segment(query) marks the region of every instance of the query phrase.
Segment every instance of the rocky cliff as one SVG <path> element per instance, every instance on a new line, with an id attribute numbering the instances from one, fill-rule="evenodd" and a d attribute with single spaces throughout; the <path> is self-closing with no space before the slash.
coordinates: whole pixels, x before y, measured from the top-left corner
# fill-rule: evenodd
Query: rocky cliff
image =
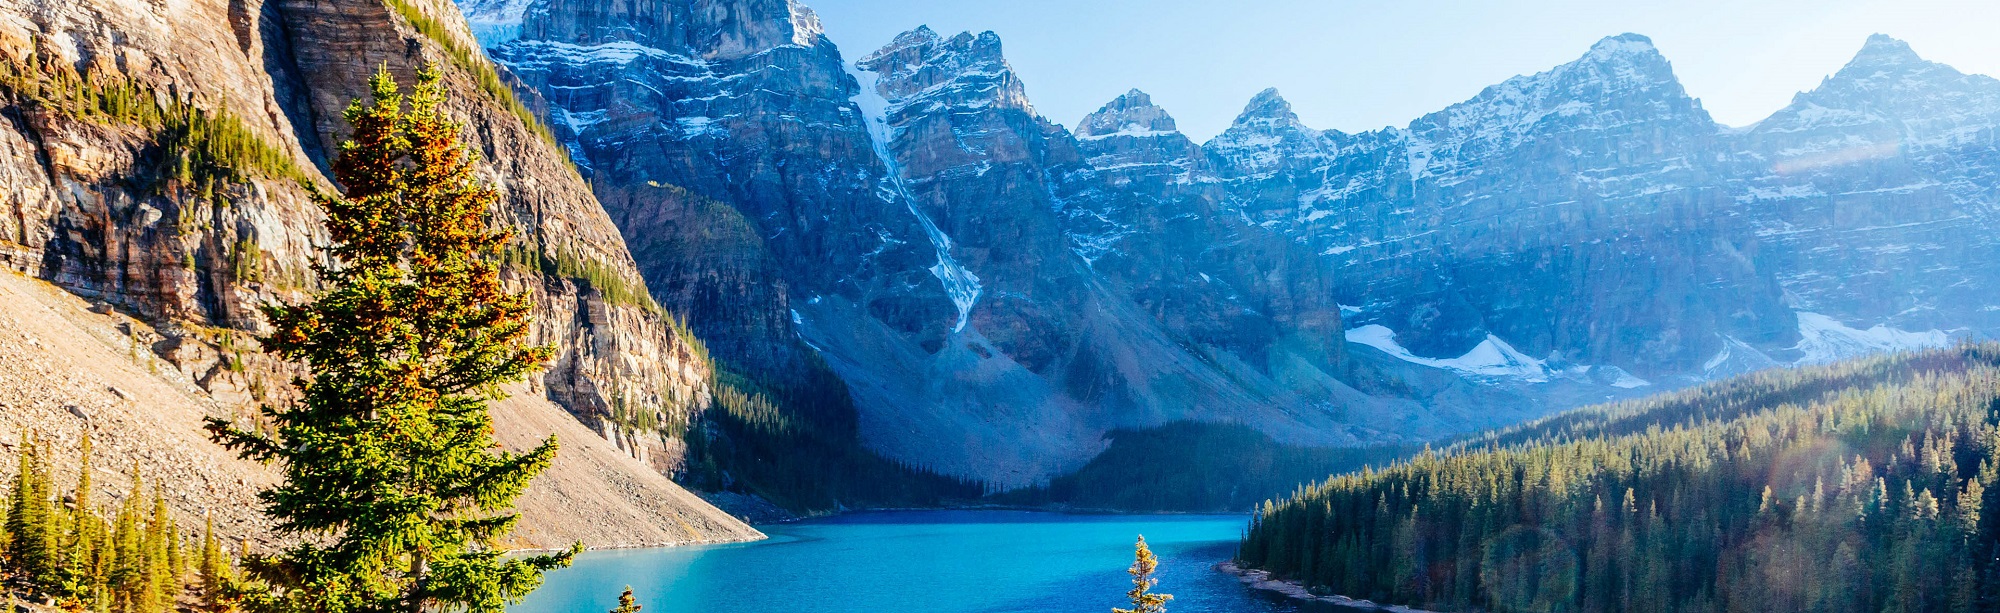
<path id="1" fill-rule="evenodd" d="M 0 58 L 7 67 L 0 139 L 0 177 L 8 187 L 0 228 L 0 257 L 7 265 L 145 319 L 159 333 L 145 347 L 195 382 L 225 410 L 238 412 L 275 395 L 285 379 L 284 366 L 264 362 L 250 339 L 263 325 L 256 307 L 271 300 L 299 300 L 313 287 L 314 245 L 324 241 L 310 192 L 333 188 L 323 171 L 344 129 L 339 113 L 365 90 L 366 76 L 384 67 L 409 84 L 419 64 L 444 66 L 454 115 L 483 159 L 481 174 L 503 192 L 492 218 L 517 234 L 506 255 L 508 280 L 536 300 L 534 341 L 558 346 L 558 358 L 532 387 L 661 472 L 677 468 L 678 443 L 657 433 L 688 423 L 709 402 L 710 374 L 703 350 L 650 297 L 616 227 L 533 112 L 539 101 L 516 96 L 504 71 L 486 60 L 453 4 L 422 0 L 197 0 L 186 3 L 0 1 Z"/>
<path id="2" fill-rule="evenodd" d="M 1070 470 L 1100 449 L 1104 432 L 1182 420 L 1247 423 L 1284 442 L 1311 446 L 1430 437 L 1506 423 L 1562 406 L 1661 389 L 1737 372 L 1923 344 L 1994 328 L 1979 293 L 1993 274 L 1986 240 L 1946 241 L 1989 221 L 1994 179 L 1992 81 L 1922 61 L 1898 42 L 1874 39 L 1851 66 L 1768 121 L 1742 130 L 1717 126 L 1643 35 L 1606 37 L 1574 62 L 1509 80 L 1403 127 L 1351 134 L 1305 126 L 1275 89 L 1258 94 L 1224 134 L 1197 146 L 1141 91 L 1120 96 L 1069 129 L 1039 116 L 992 33 L 947 36 L 919 27 L 860 57 L 843 57 L 805 6 L 790 0 L 708 0 L 633 4 L 551 0 L 462 1 L 488 51 L 546 105 L 554 130 L 624 233 L 654 294 L 688 318 L 721 360 L 765 389 L 826 398 L 820 418 L 891 458 L 1011 486 Z"/>
<path id="3" fill-rule="evenodd" d="M 768 389 L 798 388 L 822 367 L 839 376 L 858 437 L 890 458 L 1005 485 L 1028 483 L 1074 468 L 1102 448 L 1105 432 L 1184 419 L 1249 422 L 1288 442 L 1323 445 L 1454 429 L 1459 416 L 1434 420 L 1432 398 L 1480 396 L 1463 390 L 1374 398 L 1354 388 L 1331 271 L 1299 241 L 1231 214 L 1203 151 L 1173 130 L 1171 117 L 1135 93 L 1075 135 L 1035 113 L 993 34 L 942 36 L 921 27 L 847 65 L 804 6 L 787 2 L 672 3 L 628 6 L 550 1 L 464 4 L 494 56 L 548 103 L 553 125 L 626 235 L 655 294 L 688 317 L 721 361 Z"/>
<path id="4" fill-rule="evenodd" d="M 1253 220 L 1313 245 L 1346 280 L 1335 291 L 1351 308 L 1349 339 L 1416 364 L 1453 364 L 1501 350 L 1542 371 L 1584 368 L 1591 378 L 1618 386 L 1669 385 L 1788 363 L 1819 362 L 1863 352 L 1941 344 L 1949 334 L 1989 335 L 1994 329 L 1980 289 L 1992 284 L 1991 243 L 1971 229 L 1991 217 L 1995 81 L 1921 60 L 1904 43 L 1878 35 L 1841 71 L 1767 120 L 1740 130 L 1718 126 L 1680 86 L 1667 62 L 1642 35 L 1606 37 L 1577 61 L 1490 87 L 1472 99 L 1399 127 L 1354 135 L 1303 128 L 1269 91 L 1252 100 L 1234 127 L 1205 146 L 1231 193 L 1231 202 Z"/>

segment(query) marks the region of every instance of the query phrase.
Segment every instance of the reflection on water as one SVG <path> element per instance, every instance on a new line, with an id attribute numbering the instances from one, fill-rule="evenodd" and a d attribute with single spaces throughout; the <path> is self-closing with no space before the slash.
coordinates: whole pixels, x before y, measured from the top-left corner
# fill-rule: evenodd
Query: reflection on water
<path id="1" fill-rule="evenodd" d="M 1143 533 L 1161 560 L 1159 591 L 1176 595 L 1169 608 L 1175 613 L 1295 613 L 1308 609 L 1247 588 L 1210 567 L 1232 555 L 1247 518 L 1243 516 L 1109 516 L 997 511 L 924 511 L 872 513 L 761 527 L 772 539 L 755 543 L 680 548 L 592 552 L 582 556 L 574 567 L 549 574 L 546 586 L 512 611 L 522 613 L 589 612 L 610 610 L 623 586 L 632 585 L 647 613 L 876 613 L 917 610 L 929 613 L 1104 612 L 1123 604 L 1134 537 Z"/>

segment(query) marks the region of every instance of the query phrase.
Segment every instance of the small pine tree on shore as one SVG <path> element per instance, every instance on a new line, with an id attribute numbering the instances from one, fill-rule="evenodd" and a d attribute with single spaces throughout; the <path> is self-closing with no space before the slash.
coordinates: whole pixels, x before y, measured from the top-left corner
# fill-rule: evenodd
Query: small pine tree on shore
<path id="1" fill-rule="evenodd" d="M 265 406 L 275 436 L 212 419 L 208 426 L 215 439 L 250 458 L 282 464 L 284 483 L 259 495 L 281 533 L 313 537 L 277 555 L 246 560 L 246 569 L 258 582 L 237 590 L 242 608 L 259 613 L 299 612 L 328 613 L 444 610 L 495 613 L 539 586 L 543 570 L 567 565 L 574 553 L 511 558 L 493 544 L 516 523 L 511 503 L 552 460 L 558 447 L 553 436 L 526 454 L 499 451 L 485 406 L 503 384 L 522 380 L 552 356 L 551 348 L 527 344 L 530 304 L 527 295 L 502 288 L 494 261 L 510 234 L 487 227 L 487 213 L 498 194 L 473 176 L 476 156 L 459 142 L 461 126 L 447 118 L 441 70 L 426 65 L 407 99 L 385 68 L 371 80 L 373 103 L 354 102 L 344 115 L 354 130 L 333 165 L 345 194 L 318 196 L 332 243 L 324 249 L 330 263 L 315 266 L 325 289 L 307 304 L 266 307 L 273 333 L 261 341 L 267 352 L 304 365 L 311 375 L 294 380 L 301 397 L 288 407 Z"/>
<path id="2" fill-rule="evenodd" d="M 638 613 L 643 607 L 637 604 L 632 588 L 627 585 L 619 598 L 619 606 L 609 611 L 609 613 Z"/>
<path id="3" fill-rule="evenodd" d="M 1157 569 L 1158 561 L 1141 534 L 1135 546 L 1135 562 L 1126 570 L 1132 577 L 1133 586 L 1126 594 L 1132 605 L 1131 609 L 1113 609 L 1113 613 L 1165 613 L 1167 602 L 1173 599 L 1172 594 L 1159 594 L 1151 593 L 1151 589 L 1158 583 L 1154 575 Z"/>

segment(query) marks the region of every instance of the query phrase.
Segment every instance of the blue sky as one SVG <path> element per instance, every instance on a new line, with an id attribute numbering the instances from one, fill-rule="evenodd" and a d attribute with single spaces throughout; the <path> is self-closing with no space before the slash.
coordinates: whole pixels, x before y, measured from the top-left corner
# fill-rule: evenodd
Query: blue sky
<path id="1" fill-rule="evenodd" d="M 1691 94 L 1725 125 L 1744 125 L 1761 119 L 1845 64 L 1870 33 L 1880 32 L 1908 41 L 1919 54 L 1969 72 L 2000 76 L 2000 0 L 1910 0 L 1901 2 L 1836 0 L 1548 1 L 1152 0 L 808 0 L 849 62 L 905 31 L 925 23 L 941 33 L 996 31 L 1039 112 L 1067 127 L 1130 87 L 1146 90 L 1199 142 L 1223 130 L 1252 95 L 1266 87 L 1278 87 L 1309 126 L 1356 131 L 1396 125 L 1470 97 L 1486 86 L 1572 60 L 1601 37 L 1631 31 L 1652 37 Z"/>

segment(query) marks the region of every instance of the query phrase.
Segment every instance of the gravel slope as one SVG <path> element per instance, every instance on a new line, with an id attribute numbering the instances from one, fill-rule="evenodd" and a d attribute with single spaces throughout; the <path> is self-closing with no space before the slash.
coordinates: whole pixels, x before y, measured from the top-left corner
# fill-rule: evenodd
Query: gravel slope
<path id="1" fill-rule="evenodd" d="M 95 498 L 108 509 L 127 490 L 135 465 L 148 481 L 167 483 L 167 499 L 184 525 L 198 529 L 202 515 L 213 512 L 220 532 L 268 546 L 274 543 L 267 521 L 258 515 L 254 491 L 275 481 L 275 470 L 239 459 L 207 440 L 200 428 L 202 417 L 229 413 L 167 362 L 132 346 L 130 330 L 146 331 L 145 324 L 119 313 L 93 313 L 87 301 L 39 280 L 8 272 L 0 273 L 0 475 L 13 475 L 22 431 L 32 431 L 54 446 L 58 482 L 66 488 L 77 479 L 77 446 L 87 430 L 96 447 Z M 750 540 L 764 535 L 706 503 L 601 439 L 557 406 L 523 390 L 493 408 L 499 440 L 514 448 L 532 445 L 553 431 L 564 445 L 554 466 L 534 483 L 519 504 L 524 518 L 509 547 L 554 548 L 580 541 L 593 548 L 664 545 Z"/>

